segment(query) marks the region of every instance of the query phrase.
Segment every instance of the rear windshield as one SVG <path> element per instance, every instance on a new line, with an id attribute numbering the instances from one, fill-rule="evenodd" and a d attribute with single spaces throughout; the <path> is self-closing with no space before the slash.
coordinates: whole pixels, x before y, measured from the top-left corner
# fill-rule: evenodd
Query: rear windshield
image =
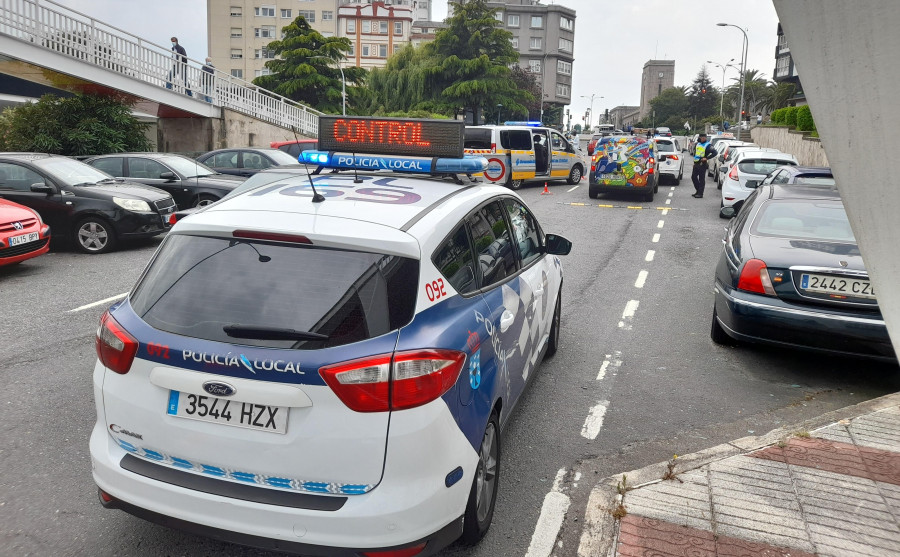
<path id="1" fill-rule="evenodd" d="M 818 176 L 813 175 L 807 176 L 800 175 L 794 178 L 794 184 L 815 185 L 836 185 L 835 179 L 831 176 L 820 175 Z"/>
<path id="2" fill-rule="evenodd" d="M 744 173 L 766 175 L 772 172 L 776 167 L 785 165 L 796 166 L 795 162 L 775 159 L 753 158 L 741 159 L 737 164 L 740 171 Z"/>
<path id="3" fill-rule="evenodd" d="M 657 143 L 659 152 L 675 152 L 675 148 L 672 142 L 665 141 L 658 141 Z"/>
<path id="4" fill-rule="evenodd" d="M 464 132 L 464 148 L 469 149 L 491 149 L 492 137 L 492 129 L 466 128 Z"/>
<path id="5" fill-rule="evenodd" d="M 160 330 L 189 337 L 246 345 L 307 350 L 343 345 L 376 337 L 397 329 L 411 321 L 414 309 L 419 268 L 418 260 L 389 255 L 187 235 L 174 235 L 168 237 L 130 299 L 133 309 L 149 325 Z M 258 340 L 228 337 L 222 328 L 232 324 L 289 329 L 326 334 L 329 339 L 313 341 Z"/>
<path id="6" fill-rule="evenodd" d="M 845 210 L 841 202 L 834 200 L 777 200 L 766 203 L 757 216 L 750 232 L 760 235 L 814 239 L 826 241 L 856 242 Z"/>

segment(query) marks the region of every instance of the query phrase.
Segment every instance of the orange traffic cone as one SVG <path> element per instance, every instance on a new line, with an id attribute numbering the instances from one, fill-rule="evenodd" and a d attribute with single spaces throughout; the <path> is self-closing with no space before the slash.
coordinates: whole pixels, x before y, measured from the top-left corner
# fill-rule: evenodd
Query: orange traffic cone
<path id="1" fill-rule="evenodd" d="M 545 182 L 543 191 L 542 191 L 541 195 L 552 195 L 552 192 L 549 191 L 547 182 Z"/>

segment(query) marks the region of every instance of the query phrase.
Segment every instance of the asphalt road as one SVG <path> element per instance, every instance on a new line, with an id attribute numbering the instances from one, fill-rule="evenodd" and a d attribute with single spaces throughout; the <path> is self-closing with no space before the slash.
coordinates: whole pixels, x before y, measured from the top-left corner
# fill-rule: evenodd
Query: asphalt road
<path id="1" fill-rule="evenodd" d="M 565 278 L 560 352 L 543 363 L 504 434 L 500 487 L 493 527 L 476 548 L 450 546 L 442 556 L 525 556 L 532 541 L 542 508 L 553 488 L 571 501 L 560 532 L 547 532 L 555 555 L 574 555 L 588 493 L 598 479 L 796 421 L 898 390 L 900 379 L 896 366 L 755 347 L 721 347 L 709 341 L 713 273 L 725 222 L 718 218 L 719 201 L 714 183 L 703 199 L 693 199 L 688 171 L 680 186 L 664 184 L 652 204 L 611 194 L 591 201 L 585 186 L 552 185 L 547 196 L 536 185 L 519 191 L 547 230 L 572 239 L 573 252 L 564 259 Z M 5 415 L 0 436 L 0 555 L 261 555 L 265 553 L 165 529 L 119 512 L 101 509 L 91 477 L 87 440 L 95 417 L 91 376 L 94 359 L 93 335 L 106 304 L 70 311 L 129 291 L 158 243 L 158 238 L 102 257 L 57 251 L 11 269 L 0 269 L 0 371 L 4 385 L 0 400 Z"/>

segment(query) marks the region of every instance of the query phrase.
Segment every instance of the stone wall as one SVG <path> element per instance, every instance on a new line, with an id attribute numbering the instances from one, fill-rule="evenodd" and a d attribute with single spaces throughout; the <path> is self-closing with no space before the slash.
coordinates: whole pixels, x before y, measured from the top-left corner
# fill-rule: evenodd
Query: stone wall
<path id="1" fill-rule="evenodd" d="M 830 166 L 823 146 L 818 138 L 806 137 L 803 132 L 791 131 L 787 126 L 757 126 L 751 129 L 751 135 L 753 142 L 763 147 L 777 148 L 783 152 L 793 154 L 801 166 Z"/>
<path id="2" fill-rule="evenodd" d="M 222 109 L 223 118 L 160 118 L 157 123 L 157 150 L 161 152 L 194 153 L 201 153 L 223 148 L 242 147 L 268 147 L 272 141 L 287 141 L 295 139 L 294 133 L 290 130 L 264 122 L 234 111 Z M 302 138 L 307 137 L 299 133 L 296 137 Z"/>

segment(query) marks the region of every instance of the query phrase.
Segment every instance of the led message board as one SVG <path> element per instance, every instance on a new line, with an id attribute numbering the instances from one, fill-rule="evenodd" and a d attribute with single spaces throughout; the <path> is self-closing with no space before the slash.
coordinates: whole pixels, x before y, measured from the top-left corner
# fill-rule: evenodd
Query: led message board
<path id="1" fill-rule="evenodd" d="M 328 151 L 433 157 L 459 158 L 463 156 L 464 134 L 464 123 L 460 121 L 369 117 L 319 116 L 318 149 Z"/>

